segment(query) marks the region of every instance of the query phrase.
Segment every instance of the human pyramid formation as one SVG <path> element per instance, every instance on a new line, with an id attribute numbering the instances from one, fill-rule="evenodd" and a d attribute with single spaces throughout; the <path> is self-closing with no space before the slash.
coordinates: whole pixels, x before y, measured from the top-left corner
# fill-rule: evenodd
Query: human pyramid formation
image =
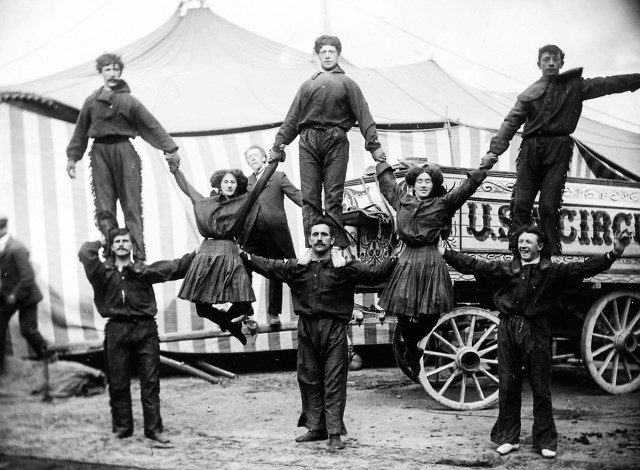
<path id="1" fill-rule="evenodd" d="M 238 170 L 218 170 L 210 180 L 216 192 L 204 197 L 184 178 L 175 142 L 120 79 L 124 66 L 117 54 L 103 54 L 96 64 L 105 84 L 85 100 L 68 150 L 67 174 L 74 179 L 76 162 L 83 157 L 90 137 L 94 139 L 90 154 L 97 224 L 105 240 L 85 243 L 78 254 L 93 288 L 96 308 L 106 318 L 105 347 L 113 431 L 119 439 L 133 435 L 133 423 L 130 390 L 131 365 L 135 363 L 140 376 L 145 436 L 167 443 L 159 410 L 159 347 L 153 284 L 184 278 L 178 297 L 194 302 L 197 314 L 215 323 L 245 344 L 240 319 L 252 314 L 251 270 L 275 281 L 269 304 L 270 324 L 277 328 L 281 297 L 277 293 L 278 282 L 289 284 L 298 321 L 298 378 L 303 410 L 297 423 L 309 431 L 295 439 L 297 443 L 329 439 L 330 449 L 343 449 L 344 421 L 348 367 L 347 327 L 353 311 L 355 285 L 387 283 L 379 299 L 380 307 L 397 317 L 413 373 L 418 374 L 421 351 L 416 344 L 433 329 L 440 315 L 454 308 L 452 283 L 446 264 L 489 283 L 501 319 L 498 331 L 499 415 L 490 435 L 501 455 L 519 448 L 522 371 L 526 367 L 534 398 L 533 446 L 548 458 L 556 456 L 557 440 L 550 395 L 551 336 L 547 318 L 565 287 L 608 269 L 630 241 L 628 233 L 617 234 L 613 250 L 578 263 L 554 263 L 549 257 L 560 252 L 558 211 L 571 156 L 571 136 L 579 118 L 583 100 L 640 88 L 640 73 L 584 80 L 581 68 L 560 74 L 565 54 L 555 45 L 542 46 L 537 55 L 542 77 L 520 95 L 478 166 L 461 185 L 447 193 L 439 167 L 433 164 L 407 168 L 407 192 L 398 185 L 378 138 L 374 121 L 359 86 L 338 66 L 342 43 L 334 36 L 320 36 L 314 44 L 322 69 L 301 85 L 268 154 L 255 145 L 244 154 L 255 173 L 248 179 Z M 514 260 L 487 262 L 444 248 L 442 243 L 450 234 L 452 216 L 476 190 L 522 124 L 524 128 L 511 209 L 510 245 Z M 400 254 L 375 267 L 350 258 L 344 250 L 350 243 L 342 225 L 342 201 L 349 151 L 348 131 L 357 123 L 365 140 L 365 147 L 377 163 L 376 173 L 380 191 L 396 212 L 398 233 L 405 246 Z M 146 264 L 142 219 L 140 158 L 129 141 L 138 135 L 164 153 L 177 185 L 193 203 L 197 228 L 204 239 L 198 250 L 181 258 Z M 296 260 L 290 235 L 274 234 L 272 218 L 283 226 L 282 193 L 301 206 L 308 251 Z M 285 157 L 284 148 L 299 136 L 301 194 L 276 167 Z M 2 264 L 2 322 L 21 305 L 10 289 Z M 532 207 L 539 191 L 541 230 L 532 224 Z M 5 263 L 6 217 L 0 224 L 1 261 Z M 117 228 L 116 203 L 119 199 L 127 228 Z M 215 305 L 232 303 L 226 312 Z"/>

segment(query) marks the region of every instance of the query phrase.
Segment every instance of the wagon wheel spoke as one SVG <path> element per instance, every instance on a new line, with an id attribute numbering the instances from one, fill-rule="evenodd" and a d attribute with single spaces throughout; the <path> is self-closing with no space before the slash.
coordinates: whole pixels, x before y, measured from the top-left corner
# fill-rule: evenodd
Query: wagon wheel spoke
<path id="1" fill-rule="evenodd" d="M 434 331 L 432 334 L 440 341 L 444 344 L 448 346 L 453 352 L 457 352 L 457 348 L 454 346 L 448 341 L 438 333 Z"/>
<path id="2" fill-rule="evenodd" d="M 616 354 L 613 359 L 612 374 L 612 378 L 611 382 L 614 386 L 617 385 L 617 380 L 619 361 L 619 354 Z"/>
<path id="3" fill-rule="evenodd" d="M 616 327 L 617 330 L 623 329 L 620 321 L 620 317 L 618 309 L 617 299 L 615 299 L 611 302 L 611 306 L 613 313 L 614 320 Z"/>
<path id="4" fill-rule="evenodd" d="M 499 381 L 496 377 L 481 366 L 479 366 L 478 369 L 481 372 L 496 383 L 499 383 Z"/>
<path id="5" fill-rule="evenodd" d="M 597 333 L 593 332 L 592 335 L 593 337 L 602 339 L 606 341 L 612 342 L 613 341 L 613 337 L 611 336 L 604 335 Z"/>
<path id="6" fill-rule="evenodd" d="M 451 318 L 450 321 L 453 331 L 457 341 L 458 341 L 460 347 L 464 347 L 464 341 L 463 341 L 459 330 L 454 318 Z"/>
<path id="7" fill-rule="evenodd" d="M 475 372 L 472 372 L 471 374 L 474 384 L 479 396 L 480 396 L 481 400 L 484 400 L 485 398 L 484 394 L 481 387 L 476 375 Z"/>
<path id="8" fill-rule="evenodd" d="M 606 327 L 615 335 L 617 332 L 613 327 L 606 316 L 603 309 L 602 313 L 601 311 L 599 315 Z"/>
<path id="9" fill-rule="evenodd" d="M 497 349 L 498 344 L 495 344 L 491 346 L 482 350 L 478 351 L 478 355 L 482 357 L 484 355 L 487 353 Z"/>
<path id="10" fill-rule="evenodd" d="M 460 374 L 460 370 L 455 370 L 446 381 L 441 388 L 438 393 L 442 396 L 451 384 L 456 377 Z"/>
<path id="11" fill-rule="evenodd" d="M 633 359 L 636 364 L 640 365 L 640 360 L 633 352 L 627 351 L 627 355 L 628 355 Z"/>
<path id="12" fill-rule="evenodd" d="M 480 346 L 493 331 L 497 326 L 497 324 L 493 323 L 495 324 L 491 324 L 489 328 L 485 331 L 479 340 L 472 346 L 477 350 Z"/>
<path id="13" fill-rule="evenodd" d="M 610 349 L 614 347 L 614 345 L 613 343 L 609 343 L 592 352 L 592 356 L 595 360 L 595 357 Z"/>
<path id="14" fill-rule="evenodd" d="M 630 331 L 633 330 L 634 327 L 640 318 L 640 312 L 633 317 L 633 318 L 629 323 L 626 328 L 627 329 Z"/>
<path id="15" fill-rule="evenodd" d="M 460 397 L 459 401 L 462 405 L 463 404 L 465 403 L 466 393 L 466 373 L 462 371 L 462 376 L 460 392 Z"/>
<path id="16" fill-rule="evenodd" d="M 625 370 L 627 377 L 627 378 L 630 383 L 633 379 L 633 377 L 627 360 L 626 357 L 623 357 L 622 361 L 623 361 L 624 370 Z"/>
<path id="17" fill-rule="evenodd" d="M 623 329 L 627 327 L 626 323 L 627 323 L 628 316 L 630 309 L 632 297 L 628 296 L 626 300 L 625 306 L 623 310 L 623 315 L 621 321 Z"/>
<path id="18" fill-rule="evenodd" d="M 454 367 L 455 369 L 455 362 L 452 362 L 445 365 L 435 369 L 427 373 L 426 372 L 426 377 L 429 377 L 445 370 Z"/>
<path id="19" fill-rule="evenodd" d="M 611 351 L 610 351 L 601 367 L 598 371 L 598 373 L 601 377 L 603 374 L 616 352 L 617 351 L 613 350 Z"/>
<path id="20" fill-rule="evenodd" d="M 425 355 L 429 355 L 433 356 L 446 358 L 450 359 L 454 359 L 457 357 L 453 354 L 444 353 L 440 352 L 431 350 L 425 350 L 424 353 Z"/>
<path id="21" fill-rule="evenodd" d="M 471 315 L 471 320 L 467 337 L 466 346 L 471 346 L 472 344 L 475 327 L 476 317 L 475 315 Z"/>
<path id="22" fill-rule="evenodd" d="M 481 359 L 481 362 L 488 364 L 496 365 L 498 364 L 498 360 L 496 359 L 483 359 L 485 358 Z"/>

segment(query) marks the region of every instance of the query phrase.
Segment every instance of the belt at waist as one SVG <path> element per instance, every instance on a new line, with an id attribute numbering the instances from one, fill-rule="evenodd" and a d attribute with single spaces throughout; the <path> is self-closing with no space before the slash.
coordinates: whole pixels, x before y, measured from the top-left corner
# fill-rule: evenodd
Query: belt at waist
<path id="1" fill-rule="evenodd" d="M 149 321 L 153 321 L 154 317 L 147 315 L 114 315 L 116 316 L 109 317 L 109 321 L 123 322 L 132 323 L 144 322 Z"/>
<path id="2" fill-rule="evenodd" d="M 555 133 L 540 131 L 535 132 L 535 133 L 524 136 L 523 135 L 523 139 L 541 137 L 570 137 L 570 134 L 566 133 Z"/>
<path id="3" fill-rule="evenodd" d="M 303 131 L 309 129 L 319 130 L 324 131 L 339 128 L 346 132 L 348 131 L 348 129 L 346 130 L 337 125 L 322 125 L 316 124 L 318 125 L 309 125 L 302 128 L 301 131 Z"/>
<path id="4" fill-rule="evenodd" d="M 97 137 L 94 139 L 94 143 L 105 144 L 112 144 L 124 142 L 129 141 L 130 137 L 129 136 L 121 135 L 106 135 L 108 136 Z"/>

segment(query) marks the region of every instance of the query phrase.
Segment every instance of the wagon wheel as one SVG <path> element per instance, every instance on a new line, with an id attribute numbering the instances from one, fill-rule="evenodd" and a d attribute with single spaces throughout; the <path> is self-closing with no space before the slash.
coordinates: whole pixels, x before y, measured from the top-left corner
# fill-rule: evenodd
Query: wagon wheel
<path id="1" fill-rule="evenodd" d="M 408 364 L 405 358 L 406 347 L 406 343 L 402 337 L 399 325 L 397 323 L 394 328 L 392 346 L 393 354 L 395 358 L 397 364 L 404 374 L 416 383 L 419 383 L 418 377 L 411 373 L 411 369 Z"/>
<path id="2" fill-rule="evenodd" d="M 612 394 L 620 394 L 630 392 L 640 388 L 640 293 L 620 291 L 616 291 L 602 297 L 593 304 L 585 320 L 582 331 L 581 351 L 587 370 L 595 382 L 604 390 Z"/>
<path id="3" fill-rule="evenodd" d="M 474 307 L 460 307 L 441 317 L 434 328 L 418 345 L 425 351 L 420 362 L 419 380 L 429 395 L 438 402 L 452 409 L 463 410 L 486 408 L 496 403 L 498 399 L 498 378 L 489 370 L 493 366 L 497 366 L 497 328 L 499 321 L 497 317 L 489 311 Z M 425 367 L 425 362 L 432 357 L 440 358 L 440 362 L 433 369 Z M 444 373 L 449 375 L 442 385 L 433 379 Z"/>

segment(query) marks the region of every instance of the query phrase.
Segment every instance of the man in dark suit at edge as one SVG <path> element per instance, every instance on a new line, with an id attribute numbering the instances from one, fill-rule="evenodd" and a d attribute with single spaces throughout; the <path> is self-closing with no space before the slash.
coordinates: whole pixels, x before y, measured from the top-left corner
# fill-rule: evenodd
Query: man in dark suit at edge
<path id="1" fill-rule="evenodd" d="M 267 184 L 266 188 L 260 196 L 256 205 L 247 219 L 241 244 L 247 252 L 271 259 L 290 259 L 296 257 L 294 246 L 284 207 L 284 195 L 302 208 L 302 198 L 301 191 L 293 185 L 283 172 L 276 171 Z M 282 282 L 269 279 L 267 309 L 269 325 L 274 328 L 278 328 L 281 324 L 279 316 L 282 306 Z M 245 151 L 245 159 L 254 172 L 248 177 L 248 190 L 251 190 L 266 167 L 267 158 L 264 149 L 257 145 L 253 145 Z"/>

